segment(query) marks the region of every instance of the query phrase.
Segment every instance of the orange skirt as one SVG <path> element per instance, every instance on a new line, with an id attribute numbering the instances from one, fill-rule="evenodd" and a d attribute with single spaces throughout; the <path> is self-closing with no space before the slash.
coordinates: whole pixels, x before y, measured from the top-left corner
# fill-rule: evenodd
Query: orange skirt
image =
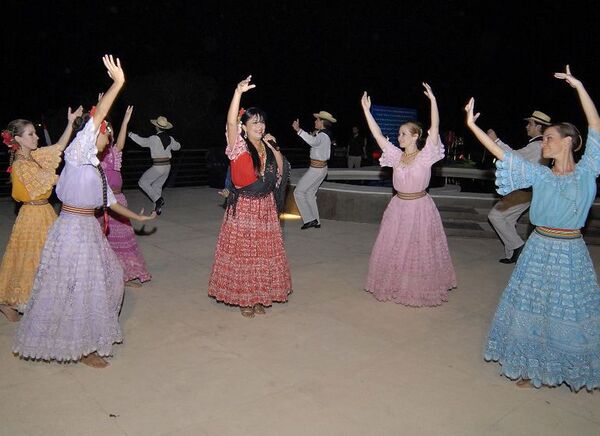
<path id="1" fill-rule="evenodd" d="M 40 259 L 41 252 L 44 246 L 49 228 L 52 226 L 57 217 L 53 208 L 50 204 L 38 205 L 30 205 L 24 204 L 20 210 L 12 230 L 0 267 L 0 304 L 12 306 L 21 311 L 28 302 Z"/>

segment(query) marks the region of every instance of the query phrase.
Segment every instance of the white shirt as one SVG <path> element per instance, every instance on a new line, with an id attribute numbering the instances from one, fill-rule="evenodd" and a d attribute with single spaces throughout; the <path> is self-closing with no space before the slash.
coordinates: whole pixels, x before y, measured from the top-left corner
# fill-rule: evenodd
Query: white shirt
<path id="1" fill-rule="evenodd" d="M 504 151 L 518 153 L 522 157 L 527 160 L 534 163 L 538 163 L 544 165 L 548 163 L 547 159 L 543 158 L 542 153 L 542 136 L 538 136 L 531 139 L 526 146 L 518 150 L 514 150 L 498 138 L 497 143 Z"/>
<path id="2" fill-rule="evenodd" d="M 329 160 L 331 151 L 331 140 L 328 135 L 323 132 L 319 131 L 315 137 L 306 132 L 301 129 L 298 131 L 298 135 L 311 147 L 310 154 L 310 159 L 325 161 Z"/>
<path id="3" fill-rule="evenodd" d="M 160 158 L 171 158 L 171 151 L 178 151 L 181 147 L 180 143 L 176 141 L 173 137 L 169 136 L 170 140 L 170 144 L 165 148 L 162 144 L 161 140 L 157 135 L 153 135 L 147 138 L 142 137 L 134 133 L 130 132 L 127 136 L 142 147 L 150 148 L 151 156 L 153 159 Z"/>

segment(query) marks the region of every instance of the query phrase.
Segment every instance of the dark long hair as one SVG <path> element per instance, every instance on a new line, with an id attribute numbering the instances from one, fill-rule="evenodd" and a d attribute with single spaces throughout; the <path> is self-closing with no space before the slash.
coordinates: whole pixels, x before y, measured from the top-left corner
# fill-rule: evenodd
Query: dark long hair
<path id="1" fill-rule="evenodd" d="M 251 107 L 246 109 L 243 115 L 241 116 L 240 121 L 243 125 L 246 125 L 248 121 L 256 117 L 259 122 L 266 122 L 266 115 L 264 111 L 259 108 L 255 107 Z M 254 170 L 256 175 L 259 176 L 261 168 L 261 161 L 258 152 L 254 146 L 249 140 L 245 132 L 244 131 L 243 138 L 247 145 L 248 150 L 252 158 Z"/>

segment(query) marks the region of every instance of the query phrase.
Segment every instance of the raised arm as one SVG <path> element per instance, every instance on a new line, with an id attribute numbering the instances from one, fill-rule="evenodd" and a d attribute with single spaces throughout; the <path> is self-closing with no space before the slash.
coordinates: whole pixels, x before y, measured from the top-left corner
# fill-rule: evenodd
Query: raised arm
<path id="1" fill-rule="evenodd" d="M 127 127 L 131 117 L 133 110 L 133 106 L 128 106 L 125 113 L 119 132 L 115 146 L 119 151 L 123 150 L 125 143 L 127 135 Z"/>
<path id="2" fill-rule="evenodd" d="M 66 127 L 63 133 L 55 145 L 62 151 L 66 148 L 67 145 L 73 130 L 73 123 L 76 118 L 81 116 L 83 112 L 83 107 L 79 106 L 73 113 L 70 107 L 68 108 L 67 115 L 68 122 Z"/>
<path id="3" fill-rule="evenodd" d="M 430 100 L 430 114 L 431 121 L 429 132 L 429 136 L 436 139 L 439 134 L 439 112 L 435 95 L 433 93 L 431 87 L 427 83 L 423 82 L 423 85 L 425 89 L 424 93 Z"/>
<path id="4" fill-rule="evenodd" d="M 369 128 L 371 133 L 376 141 L 379 147 L 384 150 L 388 143 L 388 141 L 381 131 L 381 130 L 370 111 L 371 105 L 371 100 L 366 91 L 365 91 L 361 99 L 361 105 Z"/>
<path id="5" fill-rule="evenodd" d="M 589 126 L 600 133 L 600 117 L 594 103 L 580 80 L 576 79 L 571 73 L 569 64 L 566 67 L 565 73 L 555 73 L 554 77 L 564 80 L 572 87 L 576 89 Z"/>
<path id="6" fill-rule="evenodd" d="M 108 113 L 109 110 L 125 82 L 125 78 L 123 70 L 121 66 L 119 58 L 115 60 L 112 55 L 105 55 L 103 58 L 103 62 L 107 70 L 108 75 L 113 81 L 113 83 L 100 99 L 97 105 L 93 119 L 95 128 L 98 129 L 100 125 Z"/>
<path id="7" fill-rule="evenodd" d="M 474 98 L 471 98 L 465 108 L 466 114 L 466 124 L 485 148 L 493 154 L 497 159 L 502 160 L 504 159 L 504 150 L 493 141 L 480 127 L 476 125 L 476 121 L 480 114 L 481 113 L 474 114 Z"/>
<path id="8" fill-rule="evenodd" d="M 227 136 L 228 144 L 234 144 L 237 138 L 238 120 L 238 116 L 242 94 L 247 91 L 256 87 L 256 85 L 250 83 L 252 77 L 250 74 L 247 78 L 238 83 L 234 92 L 229 108 L 227 116 Z"/>

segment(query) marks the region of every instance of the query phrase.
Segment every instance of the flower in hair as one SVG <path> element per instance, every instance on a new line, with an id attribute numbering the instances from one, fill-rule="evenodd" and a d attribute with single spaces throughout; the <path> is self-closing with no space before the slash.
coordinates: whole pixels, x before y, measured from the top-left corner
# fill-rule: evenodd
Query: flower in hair
<path id="1" fill-rule="evenodd" d="M 106 134 L 107 130 L 107 124 L 106 120 L 103 120 L 100 126 L 99 130 L 101 134 Z M 95 115 L 96 110 L 96 106 L 92 106 L 89 112 L 91 118 L 92 117 Z"/>
<path id="2" fill-rule="evenodd" d="M 2 137 L 3 143 L 12 149 L 16 149 L 18 144 L 14 141 L 13 135 L 7 130 L 3 130 L 2 133 Z"/>
<path id="3" fill-rule="evenodd" d="M 237 120 L 238 118 L 238 122 L 242 122 L 241 121 L 242 116 L 246 113 L 246 110 L 243 108 L 239 108 L 241 109 L 239 110 Z"/>

